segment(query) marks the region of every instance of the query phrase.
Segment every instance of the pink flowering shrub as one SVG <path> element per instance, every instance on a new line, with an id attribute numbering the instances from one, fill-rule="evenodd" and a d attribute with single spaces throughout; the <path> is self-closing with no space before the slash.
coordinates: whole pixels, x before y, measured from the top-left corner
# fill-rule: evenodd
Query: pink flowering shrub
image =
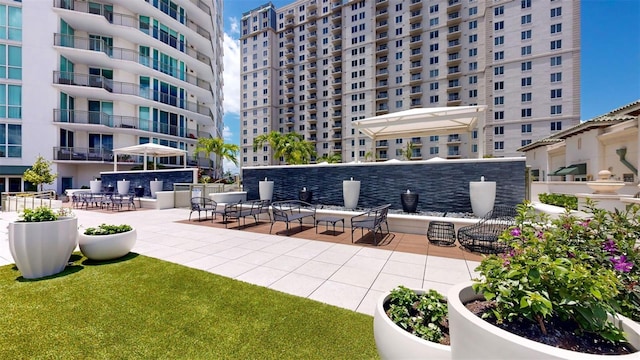
<path id="1" fill-rule="evenodd" d="M 624 341 L 624 334 L 609 321 L 607 315 L 624 314 L 635 320 L 640 319 L 640 254 L 636 246 L 640 232 L 638 206 L 625 211 L 610 212 L 595 208 L 592 203 L 588 203 L 589 219 L 580 219 L 567 213 L 552 221 L 544 214 L 536 214 L 531 206 L 525 203 L 518 206 L 516 225 L 502 234 L 500 241 L 507 242 L 511 250 L 505 253 L 486 257 L 477 270 L 483 276 L 472 285 L 476 291 L 482 293 L 487 300 L 494 300 L 496 306 L 489 315 L 495 317 L 498 322 L 507 322 L 522 318 L 527 319 L 537 324 L 542 332 L 546 334 L 545 321 L 552 317 L 576 322 L 581 331 L 595 333 L 612 342 Z"/>

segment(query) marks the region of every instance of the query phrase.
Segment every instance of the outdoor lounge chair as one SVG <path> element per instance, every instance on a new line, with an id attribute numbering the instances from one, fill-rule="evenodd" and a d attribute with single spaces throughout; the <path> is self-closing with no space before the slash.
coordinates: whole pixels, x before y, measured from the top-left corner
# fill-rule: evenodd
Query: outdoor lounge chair
<path id="1" fill-rule="evenodd" d="M 223 214 L 223 221 L 227 228 L 228 219 L 238 219 L 238 226 L 241 226 L 241 219 L 244 219 L 244 225 L 246 225 L 246 217 L 251 216 L 253 217 L 256 224 L 258 223 L 260 215 L 261 214 L 265 213 L 269 215 L 269 208 L 270 200 L 251 200 L 249 201 L 226 204 L 224 210 L 218 213 Z"/>
<path id="2" fill-rule="evenodd" d="M 357 228 L 361 228 L 362 236 L 364 236 L 364 229 L 367 229 L 373 233 L 374 239 L 374 245 L 378 245 L 376 234 L 379 231 L 381 235 L 381 239 L 385 237 L 382 231 L 382 225 L 384 224 L 387 229 L 387 234 L 390 234 L 387 218 L 388 211 L 391 204 L 384 205 L 373 208 L 363 213 L 356 215 L 351 218 L 351 233 L 352 243 L 354 242 L 353 233 Z"/>
<path id="3" fill-rule="evenodd" d="M 506 230 L 515 224 L 516 208 L 507 206 L 495 206 L 492 210 L 485 215 L 478 223 L 460 228 L 458 231 L 458 240 L 463 247 L 471 251 L 483 253 L 501 253 L 507 251 L 508 247 L 505 243 L 498 241 L 500 235 Z"/>
<path id="4" fill-rule="evenodd" d="M 205 212 L 205 220 L 207 217 L 207 212 L 212 211 L 212 217 L 214 212 L 217 208 L 217 204 L 212 200 L 208 198 L 204 197 L 195 197 L 191 199 L 191 211 L 189 215 L 189 221 L 190 221 L 192 213 L 196 211 L 198 212 L 198 221 L 201 221 L 200 216 L 200 212 Z"/>
<path id="5" fill-rule="evenodd" d="M 281 221 L 286 223 L 287 235 L 289 231 L 289 223 L 297 220 L 300 224 L 300 228 L 302 228 L 303 219 L 309 217 L 313 218 L 313 223 L 315 227 L 316 206 L 300 200 L 290 200 L 288 201 L 273 202 L 272 207 L 273 216 L 271 222 L 270 233 L 271 233 L 273 226 L 276 221 Z"/>

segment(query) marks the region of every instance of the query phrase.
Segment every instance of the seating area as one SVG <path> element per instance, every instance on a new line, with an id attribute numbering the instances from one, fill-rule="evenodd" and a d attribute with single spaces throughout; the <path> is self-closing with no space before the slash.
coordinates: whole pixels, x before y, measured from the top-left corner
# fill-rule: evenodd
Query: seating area
<path id="1" fill-rule="evenodd" d="M 316 221 L 316 206 L 300 200 L 292 200 L 288 201 L 274 202 L 272 208 L 273 216 L 271 220 L 270 234 L 273 227 L 273 224 L 278 221 L 285 222 L 287 234 L 289 233 L 289 223 L 296 221 L 300 223 L 300 229 L 302 229 L 302 223 L 305 218 L 312 218 L 315 227 Z"/>
<path id="2" fill-rule="evenodd" d="M 351 240 L 354 241 L 353 234 L 356 229 L 361 229 L 362 237 L 364 237 L 364 229 L 370 230 L 373 234 L 374 240 L 374 244 L 377 245 L 378 241 L 375 234 L 380 231 L 381 239 L 384 237 L 382 226 L 384 224 L 387 230 L 387 234 L 390 233 L 387 219 L 388 211 L 391 205 L 387 204 L 373 208 L 370 210 L 351 217 Z"/>
<path id="3" fill-rule="evenodd" d="M 503 243 L 498 240 L 500 235 L 511 226 L 515 225 L 515 218 L 517 214 L 515 207 L 501 206 L 496 206 L 488 213 L 476 224 L 463 227 L 458 230 L 458 240 L 462 247 L 470 251 L 482 253 L 501 253 L 507 251 L 508 247 Z"/>
<path id="4" fill-rule="evenodd" d="M 123 195 L 112 193 L 75 192 L 72 196 L 72 207 L 88 210 L 91 209 L 106 209 L 114 211 L 122 211 L 126 205 L 127 210 L 136 210 L 136 206 L 134 201 L 135 197 L 133 194 Z"/>
<path id="5" fill-rule="evenodd" d="M 241 226 L 241 218 L 246 226 L 246 217 L 250 216 L 254 218 L 255 223 L 259 223 L 259 218 L 261 214 L 266 214 L 271 218 L 269 211 L 270 200 L 252 200 L 250 201 L 233 203 L 225 204 L 224 208 L 221 212 L 226 228 L 230 219 L 236 219 L 238 222 L 238 226 Z"/>

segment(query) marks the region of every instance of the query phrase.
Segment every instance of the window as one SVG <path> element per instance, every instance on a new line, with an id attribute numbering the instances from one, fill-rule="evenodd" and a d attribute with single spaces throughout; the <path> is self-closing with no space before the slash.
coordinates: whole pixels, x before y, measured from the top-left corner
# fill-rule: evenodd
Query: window
<path id="1" fill-rule="evenodd" d="M 477 70 L 477 62 L 473 61 L 475 62 L 470 62 L 469 65 L 469 71 L 473 71 Z"/>
<path id="2" fill-rule="evenodd" d="M 474 34 L 469 36 L 469 43 L 473 43 L 477 42 L 477 34 Z"/>
<path id="3" fill-rule="evenodd" d="M 551 83 L 560 82 L 562 81 L 562 73 L 560 72 L 556 72 L 558 73 L 551 73 L 550 76 L 550 81 Z"/>
<path id="4" fill-rule="evenodd" d="M 504 21 L 494 22 L 494 30 L 496 31 L 503 30 L 504 28 Z"/>
<path id="5" fill-rule="evenodd" d="M 530 55 L 532 52 L 532 46 L 530 45 L 525 46 L 521 47 L 521 55 L 523 56 Z"/>
<path id="6" fill-rule="evenodd" d="M 551 95 L 550 95 L 552 99 L 557 98 L 561 98 L 562 96 L 562 89 L 551 89 Z"/>
<path id="7" fill-rule="evenodd" d="M 504 103 L 504 96 L 498 96 L 494 98 L 494 105 L 503 105 Z"/>
<path id="8" fill-rule="evenodd" d="M 560 56 L 550 57 L 550 62 L 552 67 L 555 66 L 560 66 L 562 63 L 562 57 Z"/>
<path id="9" fill-rule="evenodd" d="M 470 7 L 469 10 L 469 16 L 476 15 L 477 13 L 477 8 L 475 5 L 474 7 Z"/>
<path id="10" fill-rule="evenodd" d="M 439 99 L 439 96 L 437 95 L 433 95 L 435 96 L 430 96 L 430 103 L 438 103 Z"/>
<path id="11" fill-rule="evenodd" d="M 525 118 L 526 117 L 531 117 L 532 115 L 532 109 L 530 108 L 525 108 L 521 110 L 521 117 Z M 523 131 L 524 133 L 524 130 Z"/>
<path id="12" fill-rule="evenodd" d="M 494 8 L 494 16 L 504 15 L 504 6 L 498 6 Z"/>
<path id="13" fill-rule="evenodd" d="M 531 143 L 533 141 L 530 139 L 524 139 L 526 140 L 521 140 L 521 146 L 525 146 Z"/>
<path id="14" fill-rule="evenodd" d="M 504 150 L 504 141 L 497 141 L 495 142 L 494 143 L 494 150 Z"/>
<path id="15" fill-rule="evenodd" d="M 18 119 L 22 119 L 22 95 L 21 86 L 15 85 L 0 84 L 0 118 Z"/>
<path id="16" fill-rule="evenodd" d="M 469 57 L 477 56 L 477 48 L 472 48 L 470 49 L 469 50 Z"/>
<path id="17" fill-rule="evenodd" d="M 430 155 L 435 155 L 439 154 L 439 147 L 430 147 L 429 150 Z"/>
<path id="18" fill-rule="evenodd" d="M 439 44 L 435 43 L 437 44 L 431 44 L 430 47 L 430 52 L 438 51 L 439 47 Z"/>
<path id="19" fill-rule="evenodd" d="M 433 82 L 431 83 L 430 84 L 430 90 L 437 90 L 439 87 L 439 83 L 437 82 Z"/>
<path id="20" fill-rule="evenodd" d="M 521 8 L 523 9 L 532 7 L 531 6 L 531 1 L 533 0 L 521 0 Z"/>
<path id="21" fill-rule="evenodd" d="M 529 14 L 521 16 L 521 24 L 523 25 L 531 23 L 531 18 L 532 20 L 531 14 Z"/>
<path id="22" fill-rule="evenodd" d="M 474 98 L 477 97 L 477 89 L 471 89 L 473 90 L 469 90 L 469 96 L 470 98 Z"/>
<path id="23" fill-rule="evenodd" d="M 521 132 L 524 133 L 531 133 L 532 131 L 532 125 L 530 124 L 522 124 L 521 127 Z"/>
<path id="24" fill-rule="evenodd" d="M 554 50 L 561 49 L 562 45 L 562 40 L 558 39 L 560 40 L 557 40 L 551 41 L 550 46 L 550 50 Z"/>
<path id="25" fill-rule="evenodd" d="M 494 53 L 494 60 L 496 61 L 503 60 L 504 58 L 504 51 L 498 51 Z"/>
<path id="26" fill-rule="evenodd" d="M 17 158 L 22 157 L 22 138 L 21 125 L 13 124 L 0 124 L 0 158 L 5 157 L 13 157 Z"/>
<path id="27" fill-rule="evenodd" d="M 504 135 L 504 126 L 497 126 L 495 127 L 494 128 L 494 135 Z"/>
<path id="28" fill-rule="evenodd" d="M 550 28 L 550 30 L 551 34 L 560 33 L 562 30 L 562 24 L 560 23 L 556 24 L 552 24 Z"/>
<path id="29" fill-rule="evenodd" d="M 439 136 L 437 135 L 433 135 L 429 136 L 429 141 L 432 142 L 438 142 L 439 140 Z"/>
<path id="30" fill-rule="evenodd" d="M 555 121 L 557 122 L 552 122 L 550 123 L 550 127 L 551 131 L 558 131 L 562 130 L 562 122 L 560 121 Z"/>
<path id="31" fill-rule="evenodd" d="M 1 13 L 0 16 L 3 19 L 0 19 L 0 39 L 20 41 L 22 40 L 22 8 L 2 5 L 0 8 Z"/>
<path id="32" fill-rule="evenodd" d="M 497 36 L 499 37 L 495 37 L 494 41 L 494 45 L 496 45 L 496 46 L 504 44 L 504 36 Z"/>
<path id="33" fill-rule="evenodd" d="M 521 62 L 521 70 L 524 71 L 530 71 L 532 68 L 532 61 Z"/>
<path id="34" fill-rule="evenodd" d="M 439 36 L 439 31 L 437 30 L 433 31 L 431 31 L 430 34 L 430 39 L 438 38 Z"/>
<path id="35" fill-rule="evenodd" d="M 532 35 L 532 30 L 521 31 L 521 40 L 524 40 L 531 39 Z"/>
<path id="36" fill-rule="evenodd" d="M 528 92 L 530 93 L 522 93 L 521 96 L 521 102 L 531 102 L 532 100 L 532 93 Z"/>
<path id="37" fill-rule="evenodd" d="M 477 28 L 477 20 L 472 20 L 474 21 L 469 21 L 469 30 L 472 30 Z"/>
<path id="38" fill-rule="evenodd" d="M 474 76 L 469 76 L 469 84 L 476 84 L 477 82 L 477 75 L 472 75 Z"/>
<path id="39" fill-rule="evenodd" d="M 494 68 L 494 75 L 500 75 L 504 74 L 504 66 L 498 66 Z"/>
<path id="40" fill-rule="evenodd" d="M 504 81 L 498 81 L 494 83 L 494 90 L 503 90 L 504 88 Z"/>
<path id="41" fill-rule="evenodd" d="M 439 22 L 439 18 L 435 17 L 437 18 L 434 18 L 430 19 L 429 24 L 430 22 L 430 26 L 437 26 Z"/>
<path id="42" fill-rule="evenodd" d="M 0 78 L 10 79 L 14 79 L 18 80 L 22 79 L 22 54 L 21 47 L 1 44 L 0 47 Z"/>
<path id="43" fill-rule="evenodd" d="M 504 111 L 498 111 L 494 112 L 494 120 L 503 120 L 504 118 Z"/>
<path id="44" fill-rule="evenodd" d="M 552 105 L 550 111 L 551 115 L 558 115 L 562 114 L 562 105 Z"/>
<path id="45" fill-rule="evenodd" d="M 438 12 L 439 8 L 439 5 L 438 4 L 430 6 L 429 11 L 430 13 L 434 13 Z"/>
<path id="46" fill-rule="evenodd" d="M 550 16 L 551 18 L 558 17 L 562 15 L 562 8 L 560 7 L 556 7 L 558 8 L 552 8 L 550 11 Z"/>

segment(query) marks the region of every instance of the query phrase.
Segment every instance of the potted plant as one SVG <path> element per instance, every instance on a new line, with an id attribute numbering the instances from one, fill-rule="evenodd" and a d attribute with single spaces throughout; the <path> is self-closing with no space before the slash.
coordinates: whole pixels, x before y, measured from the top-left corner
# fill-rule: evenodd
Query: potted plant
<path id="1" fill-rule="evenodd" d="M 17 221 L 9 223 L 8 230 L 10 251 L 17 267 L 24 278 L 30 279 L 39 278 L 56 274 L 64 270 L 73 251 L 77 244 L 77 219 L 68 208 L 62 208 L 57 211 L 45 206 L 32 209 L 24 209 Z"/>
<path id="2" fill-rule="evenodd" d="M 628 212 L 598 210 L 590 203 L 590 219 L 580 219 L 568 213 L 551 221 L 546 215 L 536 214 L 530 204 L 518 205 L 516 226 L 505 232 L 500 239 L 508 244 L 510 249 L 507 253 L 485 257 L 477 269 L 481 276 L 473 283 L 455 285 L 448 294 L 449 317 L 453 359 L 478 358 L 507 359 L 516 355 L 521 358 L 584 359 L 600 358 L 605 355 L 616 358 L 639 358 L 636 352 L 640 347 L 640 325 L 619 313 L 631 316 L 637 320 L 640 296 L 638 262 L 640 256 L 635 246 L 640 230 L 636 208 Z M 479 309 L 473 313 L 464 305 Z M 481 302 L 469 305 L 474 299 Z"/>
<path id="3" fill-rule="evenodd" d="M 120 225 L 109 225 L 104 223 L 96 227 L 90 227 L 84 230 L 80 230 L 78 236 L 78 242 L 81 252 L 88 258 L 92 260 L 109 260 L 118 258 L 128 254 L 135 244 L 137 236 L 136 230 L 129 225 L 124 224 Z"/>
<path id="4" fill-rule="evenodd" d="M 374 315 L 374 335 L 377 349 L 381 358 L 386 359 L 414 358 L 451 359 L 451 350 L 449 344 L 447 313 L 447 301 L 444 296 L 433 290 L 410 289 L 403 286 L 399 286 L 381 297 L 376 304 Z"/>

